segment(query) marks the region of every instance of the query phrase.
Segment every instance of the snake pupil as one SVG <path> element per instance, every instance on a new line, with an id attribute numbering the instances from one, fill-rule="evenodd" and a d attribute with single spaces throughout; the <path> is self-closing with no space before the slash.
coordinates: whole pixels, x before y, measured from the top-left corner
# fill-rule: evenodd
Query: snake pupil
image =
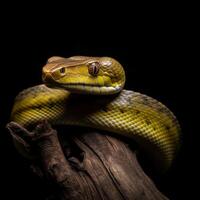
<path id="1" fill-rule="evenodd" d="M 60 73 L 63 74 L 65 73 L 65 68 L 63 66 L 60 70 Z"/>
<path id="2" fill-rule="evenodd" d="M 100 63 L 95 62 L 93 63 L 91 63 L 88 68 L 89 75 L 90 73 L 92 76 L 96 76 L 98 74 L 100 65 L 98 64 Z"/>

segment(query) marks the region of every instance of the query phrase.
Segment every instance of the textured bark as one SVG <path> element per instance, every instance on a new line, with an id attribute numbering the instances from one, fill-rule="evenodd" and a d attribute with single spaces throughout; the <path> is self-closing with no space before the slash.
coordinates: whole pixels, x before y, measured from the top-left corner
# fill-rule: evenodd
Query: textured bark
<path id="1" fill-rule="evenodd" d="M 135 200 L 133 199 L 156 200 L 167 199 L 157 189 L 152 181 L 144 173 L 137 160 L 135 151 L 130 149 L 128 145 L 120 139 L 101 133 L 92 130 L 84 129 L 81 134 L 74 130 L 73 134 L 67 133 L 58 135 L 57 131 L 53 130 L 48 122 L 42 122 L 31 132 L 27 131 L 26 129 L 15 123 L 11 122 L 7 126 L 13 137 L 28 148 L 34 150 L 34 154 L 39 155 L 33 164 L 33 168 L 37 175 L 42 177 L 52 183 L 53 187 L 53 191 L 51 188 L 51 199 L 57 199 L 64 200 L 68 199 L 73 200 L 91 200 L 93 199 L 98 200 L 102 199 L 107 200 Z"/>

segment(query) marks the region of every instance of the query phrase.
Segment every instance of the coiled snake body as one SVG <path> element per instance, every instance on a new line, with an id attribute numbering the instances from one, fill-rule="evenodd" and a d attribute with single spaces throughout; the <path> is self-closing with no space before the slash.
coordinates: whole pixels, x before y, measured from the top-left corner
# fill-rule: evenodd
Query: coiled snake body
<path id="1" fill-rule="evenodd" d="M 54 124 L 61 124 L 91 127 L 120 134 L 133 139 L 138 143 L 141 148 L 145 150 L 156 163 L 164 170 L 170 166 L 178 150 L 180 141 L 180 127 L 175 117 L 169 109 L 155 99 L 133 91 L 123 90 L 125 79 L 125 73 L 121 64 L 114 59 L 107 57 L 93 57 L 75 56 L 70 58 L 54 57 L 50 58 L 47 63 L 43 68 L 43 80 L 46 85 L 39 85 L 22 91 L 16 98 L 11 117 L 13 121 L 17 122 L 26 127 L 30 127 L 42 120 L 46 119 Z"/>

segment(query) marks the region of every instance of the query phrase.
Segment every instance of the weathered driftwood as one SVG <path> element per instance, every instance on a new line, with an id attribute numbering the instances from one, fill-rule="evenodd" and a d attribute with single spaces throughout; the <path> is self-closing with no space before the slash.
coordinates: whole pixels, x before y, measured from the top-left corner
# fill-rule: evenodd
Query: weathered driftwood
<path id="1" fill-rule="evenodd" d="M 37 161 L 34 161 L 34 170 L 37 174 L 50 182 L 54 185 L 54 192 L 51 188 L 50 193 L 51 199 L 55 199 L 64 200 L 68 199 L 73 200 L 98 200 L 102 199 L 107 200 L 135 200 L 133 199 L 156 200 L 167 199 L 157 189 L 151 180 L 145 174 L 137 161 L 136 154 L 127 144 L 119 139 L 110 136 L 106 134 L 101 134 L 96 131 L 83 129 L 81 134 L 74 134 L 66 133 L 61 135 L 67 135 L 67 138 L 60 138 L 55 130 L 51 128 L 50 124 L 46 122 L 43 122 L 37 125 L 33 132 L 28 131 L 16 123 L 10 122 L 7 127 L 14 138 L 18 140 L 31 150 L 35 149 L 34 152 L 38 156 Z"/>

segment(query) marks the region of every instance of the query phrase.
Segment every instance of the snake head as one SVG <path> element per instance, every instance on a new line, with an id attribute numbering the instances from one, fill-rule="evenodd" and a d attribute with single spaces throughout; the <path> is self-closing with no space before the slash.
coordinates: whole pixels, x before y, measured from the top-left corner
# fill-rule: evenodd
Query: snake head
<path id="1" fill-rule="evenodd" d="M 119 92 L 123 88 L 125 81 L 125 73 L 123 68 L 119 62 L 112 58 L 108 57 L 94 57 L 76 56 L 67 58 L 57 57 L 51 57 L 43 68 L 42 72 L 43 74 L 43 80 L 45 84 L 49 87 L 58 88 L 63 88 L 75 93 L 96 94 L 111 94 Z"/>

